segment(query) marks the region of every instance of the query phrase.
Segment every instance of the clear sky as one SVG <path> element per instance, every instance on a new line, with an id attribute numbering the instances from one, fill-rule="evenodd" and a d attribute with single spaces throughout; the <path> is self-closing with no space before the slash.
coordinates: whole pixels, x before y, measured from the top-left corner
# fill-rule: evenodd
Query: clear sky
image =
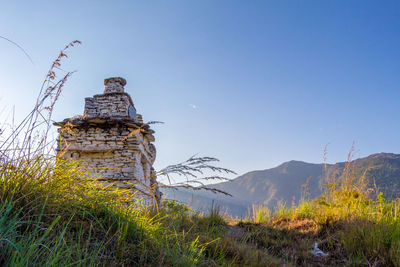
<path id="1" fill-rule="evenodd" d="M 400 1 L 172 1 L 0 1 L 0 35 L 19 43 L 31 55 L 34 65 L 13 45 L 0 39 L 0 111 L 3 117 L 15 107 L 17 119 L 21 119 L 31 108 L 42 81 L 51 62 L 66 43 L 76 39 L 82 41 L 82 46 L 69 51 L 70 58 L 63 68 L 77 71 L 69 81 L 56 108 L 54 119 L 59 120 L 83 113 L 84 98 L 102 92 L 104 77 L 121 76 L 127 79 L 126 91 L 131 94 L 137 110 L 148 121 L 156 120 L 166 122 L 162 125 L 156 125 L 157 168 L 182 161 L 195 154 L 219 157 L 222 166 L 230 168 L 241 174 L 252 170 L 269 168 L 291 159 L 322 163 L 324 146 L 329 143 L 328 162 L 343 161 L 354 140 L 360 157 L 379 152 L 400 153 Z"/>

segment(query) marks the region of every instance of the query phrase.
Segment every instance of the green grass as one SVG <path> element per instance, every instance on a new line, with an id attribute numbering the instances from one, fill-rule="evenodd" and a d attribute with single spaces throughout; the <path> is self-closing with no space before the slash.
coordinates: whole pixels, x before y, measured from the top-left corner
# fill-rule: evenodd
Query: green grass
<path id="1" fill-rule="evenodd" d="M 213 209 L 207 216 L 195 213 L 185 206 L 172 202 L 164 202 L 158 210 L 147 208 L 136 202 L 127 201 L 133 197 L 129 193 L 102 187 L 99 183 L 86 179 L 87 174 L 81 170 L 77 163 L 58 161 L 57 166 L 52 161 L 38 157 L 28 161 L 16 159 L 10 164 L 0 165 L 0 265 L 5 266 L 199 266 L 238 265 L 242 264 L 257 265 L 257 261 L 253 262 L 254 254 L 259 254 L 256 260 L 262 256 L 259 251 L 251 252 L 246 246 L 224 236 L 229 227 L 217 209 Z M 263 264 L 269 259 L 265 256 Z"/>
<path id="2" fill-rule="evenodd" d="M 250 250 L 248 244 L 235 238 L 231 227 L 219 213 L 218 209 L 214 209 L 207 215 L 198 214 L 186 207 L 172 202 L 166 202 L 156 209 L 144 207 L 131 191 L 116 190 L 102 186 L 80 167 L 78 162 L 68 161 L 42 156 L 54 153 L 48 139 L 51 125 L 52 112 L 66 82 L 73 72 L 64 72 L 60 67 L 70 48 L 80 44 L 80 41 L 73 41 L 65 46 L 53 62 L 40 89 L 32 111 L 18 124 L 8 128 L 10 134 L 6 136 L 0 130 L 0 266 L 236 266 L 240 265 L 255 266 L 270 265 L 280 261 L 255 248 Z M 192 157 L 189 161 L 174 166 L 166 171 L 183 174 L 190 170 L 201 172 L 206 168 L 231 174 L 230 170 L 208 165 L 217 159 L 207 157 L 203 158 Z M 224 177 L 212 176 L 217 180 Z M 198 183 L 202 180 L 193 179 Z"/>
<path id="3" fill-rule="evenodd" d="M 400 266 L 400 202 L 385 200 L 380 193 L 374 200 L 361 192 L 340 186 L 316 200 L 303 202 L 295 207 L 280 206 L 272 211 L 264 207 L 257 208 L 253 219 L 237 221 L 221 216 L 217 207 L 213 208 L 207 215 L 196 213 L 186 206 L 172 202 L 164 202 L 157 210 L 144 207 L 138 202 L 127 201 L 133 197 L 127 192 L 111 190 L 85 178 L 87 174 L 80 169 L 76 162 L 59 162 L 57 166 L 50 160 L 37 157 L 28 161 L 15 159 L 11 164 L 3 164 L 0 168 L 0 265 L 5 266 L 254 266 L 309 265 L 322 266 L 326 265 L 341 266 Z M 311 255 L 313 242 L 319 242 L 319 247 L 331 256 L 319 260 Z"/>
<path id="4" fill-rule="evenodd" d="M 242 226 L 254 233 L 253 238 L 257 244 L 271 249 L 270 253 L 279 258 L 297 265 L 310 265 L 359 266 L 400 266 L 400 203 L 399 199 L 391 200 L 384 199 L 382 193 L 372 194 L 363 177 L 356 177 L 352 171 L 353 167 L 349 165 L 343 175 L 334 181 L 332 179 L 326 186 L 327 190 L 318 200 L 304 200 L 297 206 L 287 207 L 283 205 L 277 208 L 272 212 L 267 208 L 258 206 L 254 213 L 256 217 L 251 221 L 243 221 Z M 318 242 L 321 249 L 331 255 L 322 259 L 317 259 L 309 253 L 314 242 Z"/>
<path id="5" fill-rule="evenodd" d="M 373 194 L 363 177 L 356 176 L 350 160 L 341 177 L 328 177 L 324 193 L 318 200 L 303 199 L 298 206 L 281 205 L 273 209 L 260 206 L 254 208 L 252 216 L 245 220 L 238 221 L 220 214 L 218 207 L 213 207 L 207 215 L 196 213 L 187 206 L 171 202 L 163 202 L 161 206 L 152 208 L 141 205 L 141 200 L 135 198 L 134 192 L 112 189 L 93 179 L 77 162 L 45 157 L 47 139 L 45 134 L 36 147 L 31 136 L 38 122 L 32 123 L 32 112 L 23 123 L 27 123 L 27 131 L 23 132 L 24 126 L 0 143 L 0 266 L 301 266 L 400 266 L 400 200 L 385 200 L 382 194 Z M 314 242 L 319 242 L 319 248 L 328 253 L 329 257 L 319 258 L 312 256 L 311 252 Z M 17 141 L 18 134 L 23 141 L 21 147 Z M 307 193 L 306 185 L 303 190 Z"/>
<path id="6" fill-rule="evenodd" d="M 1 136 L 0 149 L 0 266 L 400 266 L 400 200 L 385 200 L 382 194 L 369 188 L 363 176 L 355 175 L 355 168 L 351 163 L 351 152 L 345 170 L 339 178 L 334 174 L 328 177 L 324 187 L 325 193 L 317 200 L 308 200 L 307 182 L 303 188 L 303 199 L 298 206 L 281 205 L 272 210 L 261 206 L 255 207 L 252 216 L 245 220 L 238 221 L 221 215 L 216 206 L 207 215 L 196 213 L 186 206 L 172 202 L 164 202 L 158 208 L 149 208 L 142 205 L 132 192 L 110 189 L 91 179 L 90 175 L 80 168 L 78 162 L 58 160 L 42 156 L 53 152 L 47 141 L 54 106 L 71 72 L 64 74 L 58 80 L 56 73 L 68 49 L 81 43 L 74 40 L 64 48 L 53 63 L 41 88 L 34 108 L 20 124 L 14 126 L 9 137 Z M 202 158 L 192 158 L 185 163 L 176 165 L 170 171 L 183 174 L 188 169 L 196 171 L 195 162 L 204 167 Z M 319 248 L 328 253 L 329 257 L 319 258 L 312 256 L 311 252 L 314 242 L 319 242 Z M 230 173 L 227 169 L 212 167 L 212 169 Z M 206 162 L 216 161 L 212 158 L 205 158 Z"/>

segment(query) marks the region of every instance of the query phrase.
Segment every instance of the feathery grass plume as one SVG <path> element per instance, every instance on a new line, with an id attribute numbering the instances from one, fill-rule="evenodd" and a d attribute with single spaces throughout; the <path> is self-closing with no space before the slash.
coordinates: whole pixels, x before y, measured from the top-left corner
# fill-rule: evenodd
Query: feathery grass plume
<path id="1" fill-rule="evenodd" d="M 52 65 L 41 88 L 33 110 L 1 141 L 0 188 L 0 266 L 92 266 L 181 265 L 188 266 L 196 264 L 205 264 L 204 244 L 200 243 L 197 237 L 189 237 L 184 233 L 174 236 L 155 218 L 151 211 L 128 199 L 132 198 L 119 190 L 111 190 L 99 181 L 92 178 L 79 162 L 57 159 L 49 153 L 50 149 L 47 138 L 54 106 L 64 86 L 72 72 L 68 72 L 57 79 L 62 59 L 66 58 L 67 49 L 81 42 L 73 41 L 64 48 Z"/>
<path id="2" fill-rule="evenodd" d="M 357 173 L 353 159 L 354 144 L 348 155 L 343 169 L 336 169 L 332 172 L 332 166 L 326 165 L 326 173 L 334 177 L 327 177 L 326 191 L 318 198 L 314 200 L 304 199 L 299 204 L 288 207 L 281 205 L 275 208 L 271 214 L 266 206 L 253 206 L 253 216 L 239 222 L 235 227 L 237 232 L 244 232 L 244 238 L 248 238 L 248 242 L 266 248 L 271 255 L 296 266 L 398 266 L 400 262 L 400 203 L 399 199 L 391 200 L 384 199 L 382 192 L 372 195 L 364 173 Z M 322 259 L 314 256 L 310 253 L 316 241 L 320 249 L 330 255 Z"/>
<path id="3" fill-rule="evenodd" d="M 35 138 L 33 133 L 40 129 L 46 130 L 51 113 L 57 98 L 58 89 L 50 89 L 50 95 L 43 89 L 32 113 L 7 136 L 1 143 L 0 188 L 0 266 L 285 266 L 400 266 L 400 199 L 388 200 L 378 191 L 376 196 L 371 196 L 365 178 L 357 176 L 352 161 L 353 146 L 343 171 L 339 171 L 327 180 L 328 184 L 321 198 L 314 200 L 305 199 L 296 206 L 289 207 L 282 205 L 270 210 L 263 207 L 254 208 L 253 220 L 227 222 L 216 206 L 206 215 L 197 213 L 186 206 L 169 201 L 163 202 L 159 210 L 151 210 L 130 201 L 119 190 L 111 190 L 96 180 L 76 161 L 56 160 L 45 152 L 49 150 L 47 142 L 39 135 Z M 184 187 L 189 184 L 193 189 L 206 186 L 207 177 L 200 178 L 210 170 L 226 174 L 234 172 L 213 165 L 218 159 L 207 157 L 192 157 L 188 161 L 162 169 L 158 174 L 168 180 L 171 186 Z M 329 256 L 322 259 L 316 258 L 310 254 L 314 243 Z M 187 178 L 185 182 L 174 182 L 174 176 Z M 57 62 L 52 68 L 60 67 Z M 48 79 L 54 78 L 50 73 Z"/>
<path id="4" fill-rule="evenodd" d="M 49 71 L 43 84 L 34 108 L 1 142 L 0 189 L 0 266 L 219 266 L 234 265 L 237 256 L 245 263 L 256 266 L 260 249 L 254 253 L 244 249 L 237 243 L 224 238 L 227 225 L 216 208 L 207 217 L 196 213 L 190 214 L 172 209 L 149 210 L 127 199 L 126 195 L 117 190 L 110 190 L 100 181 L 93 179 L 80 163 L 72 160 L 55 159 L 49 152 L 51 148 L 47 136 L 53 109 L 59 95 L 71 72 L 64 75 L 58 81 L 56 72 L 60 69 L 62 59 L 66 58 L 66 50 L 79 42 L 72 42 L 61 52 Z M 189 169 L 184 167 L 184 171 L 197 170 L 201 173 L 205 170 L 223 171 L 225 169 L 206 164 L 216 160 L 212 158 L 199 158 L 190 160 Z M 233 253 L 228 255 L 228 249 Z"/>
<path id="5" fill-rule="evenodd" d="M 200 157 L 192 156 L 187 160 L 181 163 L 176 164 L 168 166 L 157 172 L 158 177 L 162 176 L 166 177 L 168 184 L 163 183 L 160 187 L 176 189 L 182 188 L 194 190 L 204 190 L 225 195 L 231 196 L 230 194 L 222 190 L 214 188 L 209 187 L 204 183 L 207 181 L 228 181 L 229 179 L 223 176 L 219 175 L 213 175 L 202 177 L 198 177 L 205 174 L 205 172 L 210 171 L 215 173 L 232 174 L 236 174 L 235 172 L 229 169 L 212 165 L 216 162 L 220 162 L 217 158 L 211 157 Z M 185 179 L 184 181 L 176 181 L 175 176 L 179 176 Z"/>
<path id="6" fill-rule="evenodd" d="M 52 149 L 47 142 L 47 135 L 51 126 L 51 118 L 54 106 L 66 82 L 73 72 L 67 72 L 61 75 L 60 79 L 58 79 L 58 71 L 64 71 L 60 69 L 62 59 L 67 57 L 67 52 L 69 48 L 81 43 L 80 41 L 76 40 L 65 46 L 63 50 L 61 50 L 58 56 L 53 62 L 42 84 L 37 97 L 35 105 L 31 112 L 24 118 L 0 144 L 0 154 L 3 160 L 13 160 L 14 157 L 21 158 L 28 160 L 33 156 L 41 154 L 48 154 Z M 8 153 L 4 153 L 12 147 L 15 153 L 12 156 Z"/>
<path id="7" fill-rule="evenodd" d="M 366 179 L 366 174 L 368 171 L 368 167 L 362 175 L 357 175 L 356 170 L 356 163 L 353 159 L 354 151 L 354 141 L 348 153 L 346 161 L 343 169 L 335 168 L 330 168 L 325 165 L 325 169 L 326 181 L 323 187 L 323 198 L 327 200 L 329 204 L 330 203 L 338 203 L 342 200 L 346 202 L 350 198 L 354 200 L 358 198 L 359 201 L 363 201 L 369 197 L 371 192 L 369 185 L 369 183 Z"/>

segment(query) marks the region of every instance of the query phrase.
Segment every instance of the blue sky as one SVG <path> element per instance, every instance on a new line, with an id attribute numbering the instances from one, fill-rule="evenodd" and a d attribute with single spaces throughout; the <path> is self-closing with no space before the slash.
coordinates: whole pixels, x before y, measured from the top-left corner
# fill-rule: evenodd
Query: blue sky
<path id="1" fill-rule="evenodd" d="M 16 118 L 20 119 L 30 110 L 41 83 L 51 62 L 66 43 L 78 38 L 83 44 L 69 52 L 70 58 L 63 67 L 69 70 L 77 70 L 66 86 L 55 112 L 55 121 L 83 113 L 84 98 L 102 92 L 104 77 L 121 76 L 127 79 L 126 91 L 132 95 L 136 108 L 146 121 L 158 120 L 166 123 L 156 126 L 157 168 L 182 161 L 195 154 L 219 157 L 222 166 L 230 168 L 241 174 L 252 170 L 269 168 L 291 159 L 322 163 L 324 146 L 329 143 L 328 162 L 343 161 L 354 140 L 360 157 L 379 152 L 400 153 L 399 135 L 400 131 L 399 109 L 400 91 L 400 1 L 166 1 L 3 1 L 0 10 L 0 35 L 19 43 L 32 57 L 34 64 L 30 63 L 22 52 L 8 42 L 0 39 L 0 113 L 5 118 L 15 105 Z"/>

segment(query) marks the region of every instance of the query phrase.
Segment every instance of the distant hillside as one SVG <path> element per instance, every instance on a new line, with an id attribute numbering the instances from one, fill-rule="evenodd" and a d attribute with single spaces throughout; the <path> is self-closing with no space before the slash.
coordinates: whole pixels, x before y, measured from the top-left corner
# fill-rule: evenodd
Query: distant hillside
<path id="1" fill-rule="evenodd" d="M 318 197 L 321 193 L 321 187 L 324 183 L 326 175 L 324 164 L 315 164 L 298 161 L 289 161 L 270 169 L 249 172 L 230 181 L 216 184 L 210 186 L 230 193 L 233 197 L 210 193 L 205 191 L 177 190 L 164 189 L 164 197 L 168 199 L 173 199 L 188 204 L 197 210 L 208 211 L 213 203 L 219 205 L 223 211 L 227 210 L 235 216 L 243 217 L 248 215 L 253 204 L 261 204 L 272 208 L 280 203 L 285 203 L 290 206 L 293 202 L 297 203 L 302 198 L 302 191 L 301 186 L 308 181 L 309 196 L 312 198 Z M 358 176 L 365 173 L 367 179 L 371 185 L 376 185 L 379 189 L 383 191 L 386 197 L 400 197 L 400 155 L 388 153 L 372 154 L 365 158 L 355 159 L 355 172 Z M 330 173 L 334 171 L 341 172 L 345 165 L 344 161 L 333 165 L 327 164 L 327 172 Z"/>

